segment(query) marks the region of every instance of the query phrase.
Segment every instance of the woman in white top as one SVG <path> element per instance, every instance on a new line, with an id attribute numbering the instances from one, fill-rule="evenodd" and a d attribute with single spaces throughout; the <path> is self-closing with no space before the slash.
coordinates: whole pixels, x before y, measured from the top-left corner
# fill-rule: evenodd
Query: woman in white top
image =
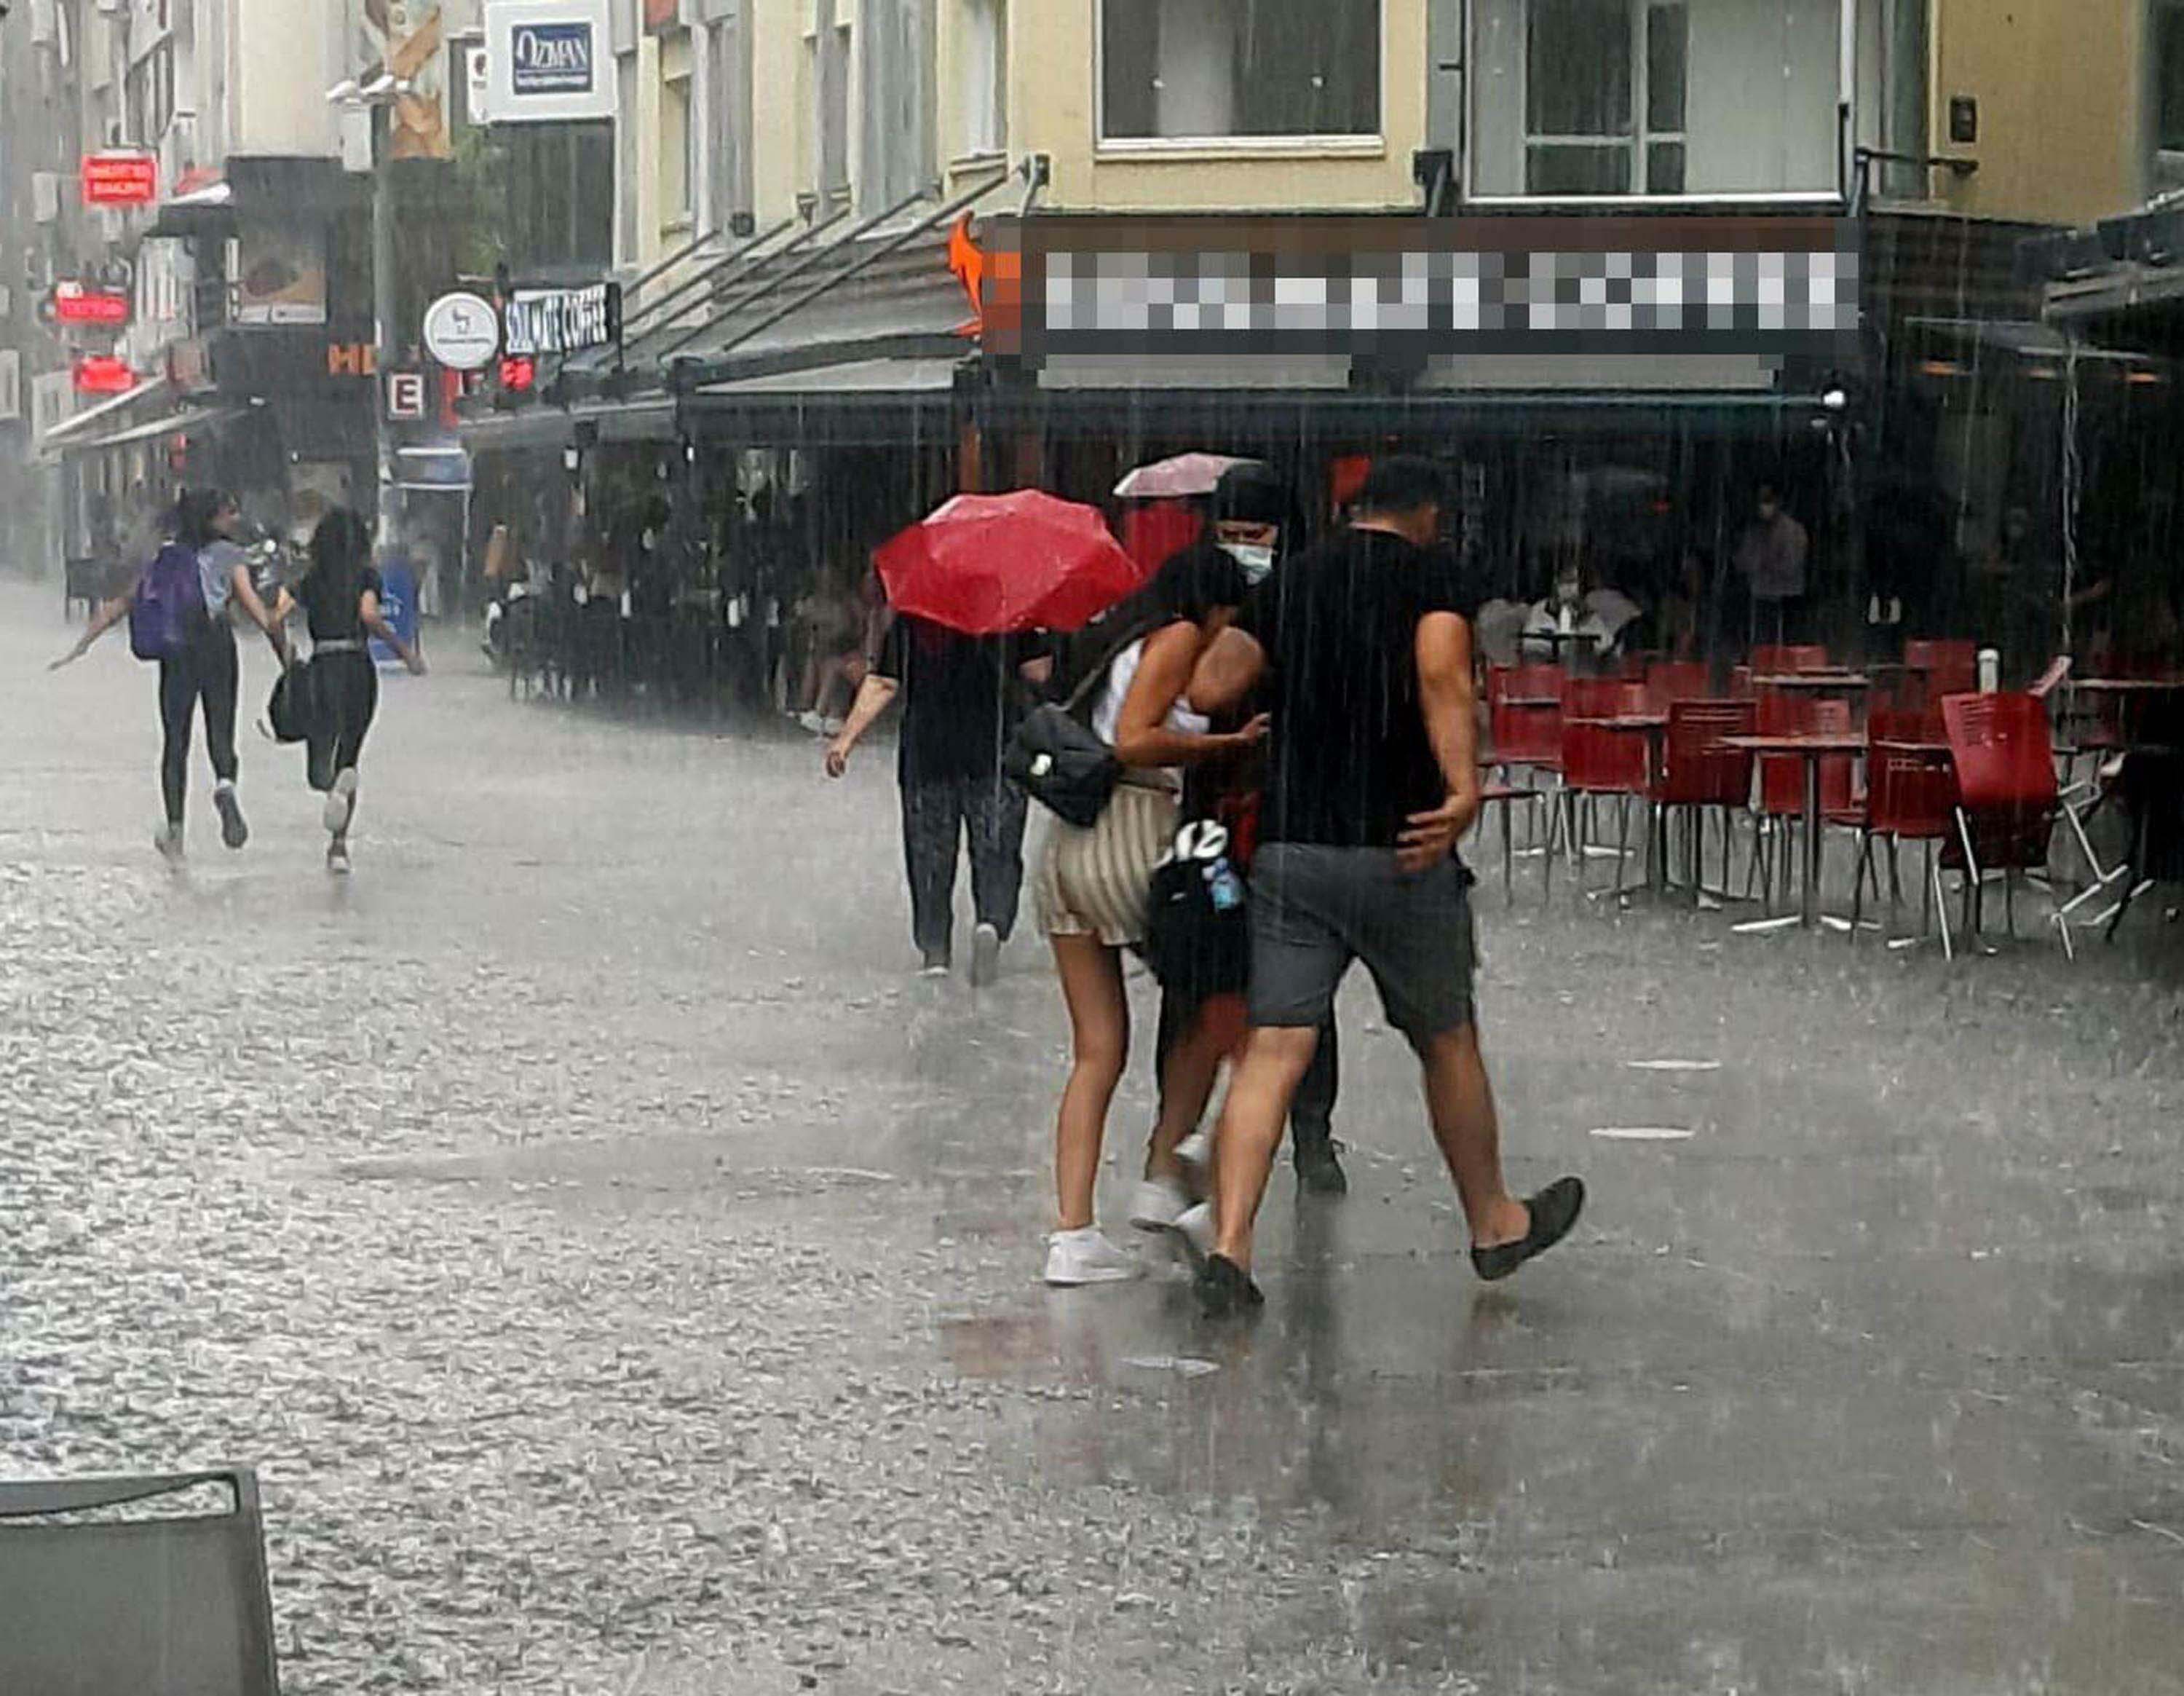
<path id="1" fill-rule="evenodd" d="M 1122 951 L 1143 943 L 1153 869 L 1170 851 L 1177 826 L 1184 766 L 1240 755 L 1265 736 L 1263 718 L 1234 733 L 1212 734 L 1206 721 L 1180 704 L 1203 649 L 1232 618 L 1246 588 L 1241 569 L 1217 550 L 1193 549 L 1172 560 L 1138 600 L 1108 616 L 1107 628 L 1150 632 L 1116 654 L 1091 722 L 1125 768 L 1123 780 L 1097 823 L 1082 829 L 1056 821 L 1036 877 L 1035 895 L 1041 923 L 1051 942 L 1072 1029 L 1073 1063 L 1059 1107 L 1056 1134 L 1057 1214 L 1044 1275 L 1049 1284 L 1070 1285 L 1118 1280 L 1135 1275 L 1137 1259 L 1105 1238 L 1094 1224 L 1094 1195 L 1107 1113 L 1127 1063 L 1129 1036 Z M 1204 1064 L 1209 1080 L 1221 1056 L 1187 1040 L 1171 1057 L 1170 1066 Z M 1155 1139 L 1154 1161 L 1173 1160 Z"/>

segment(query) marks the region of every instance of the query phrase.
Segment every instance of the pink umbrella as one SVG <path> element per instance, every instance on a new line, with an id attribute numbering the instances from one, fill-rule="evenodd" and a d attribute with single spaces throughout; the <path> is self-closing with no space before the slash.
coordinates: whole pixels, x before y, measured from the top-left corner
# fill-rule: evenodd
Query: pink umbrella
<path id="1" fill-rule="evenodd" d="M 1122 479 L 1113 490 L 1116 498 L 1129 499 L 1182 499 L 1212 494 L 1223 474 L 1233 466 L 1249 462 L 1240 458 L 1194 451 L 1136 468 Z"/>
<path id="2" fill-rule="evenodd" d="M 1028 488 L 1000 495 L 959 494 L 883 544 L 874 556 L 890 603 L 898 613 L 920 616 L 965 634 L 985 635 L 1043 629 L 1075 631 L 1141 585 L 1145 573 L 1116 540 L 1098 510 Z"/>

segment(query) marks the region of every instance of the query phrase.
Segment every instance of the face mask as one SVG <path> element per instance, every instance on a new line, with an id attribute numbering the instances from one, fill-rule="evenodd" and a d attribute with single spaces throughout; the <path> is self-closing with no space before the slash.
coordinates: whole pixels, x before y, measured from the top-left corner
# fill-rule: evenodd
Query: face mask
<path id="1" fill-rule="evenodd" d="M 1223 548 L 1240 567 L 1248 583 L 1256 585 L 1270 574 L 1273 562 L 1273 549 L 1269 546 L 1224 542 Z"/>

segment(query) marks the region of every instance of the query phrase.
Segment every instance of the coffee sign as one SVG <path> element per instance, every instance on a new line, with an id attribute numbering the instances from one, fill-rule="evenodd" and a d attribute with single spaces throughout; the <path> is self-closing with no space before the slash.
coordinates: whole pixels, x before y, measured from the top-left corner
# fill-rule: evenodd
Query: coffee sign
<path id="1" fill-rule="evenodd" d="M 542 354 L 565 355 L 616 342 L 621 335 L 621 286 L 608 282 L 573 288 L 517 288 L 511 293 L 504 309 L 503 354 L 511 357 L 536 357 Z"/>

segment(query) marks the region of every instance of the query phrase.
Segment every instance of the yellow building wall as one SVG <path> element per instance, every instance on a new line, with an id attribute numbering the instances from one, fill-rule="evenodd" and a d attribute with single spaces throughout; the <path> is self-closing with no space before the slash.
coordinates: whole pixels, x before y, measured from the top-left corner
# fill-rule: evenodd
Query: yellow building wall
<path id="1" fill-rule="evenodd" d="M 1936 172 L 1936 198 L 1949 209 L 1971 215 L 2076 225 L 2135 207 L 2146 197 L 2148 148 L 2146 0 L 1936 0 L 1933 36 L 1936 74 L 1930 131 L 1935 153 L 1976 158 L 1979 171 L 1962 182 Z M 1979 139 L 1970 145 L 1949 142 L 1949 101 L 1961 95 L 1979 101 Z"/>
<path id="2" fill-rule="evenodd" d="M 1371 148 L 1338 153 L 1323 143 L 1284 152 L 1237 146 L 1100 148 L 1097 138 L 1098 0 L 1014 0 L 1009 16 L 1009 153 L 1045 153 L 1051 158 L 1054 175 L 1042 204 L 1051 207 L 1121 211 L 1327 209 L 1368 209 L 1416 205 L 1411 155 L 1425 142 L 1428 0 L 1384 0 L 1382 30 L 1381 137 Z"/>

